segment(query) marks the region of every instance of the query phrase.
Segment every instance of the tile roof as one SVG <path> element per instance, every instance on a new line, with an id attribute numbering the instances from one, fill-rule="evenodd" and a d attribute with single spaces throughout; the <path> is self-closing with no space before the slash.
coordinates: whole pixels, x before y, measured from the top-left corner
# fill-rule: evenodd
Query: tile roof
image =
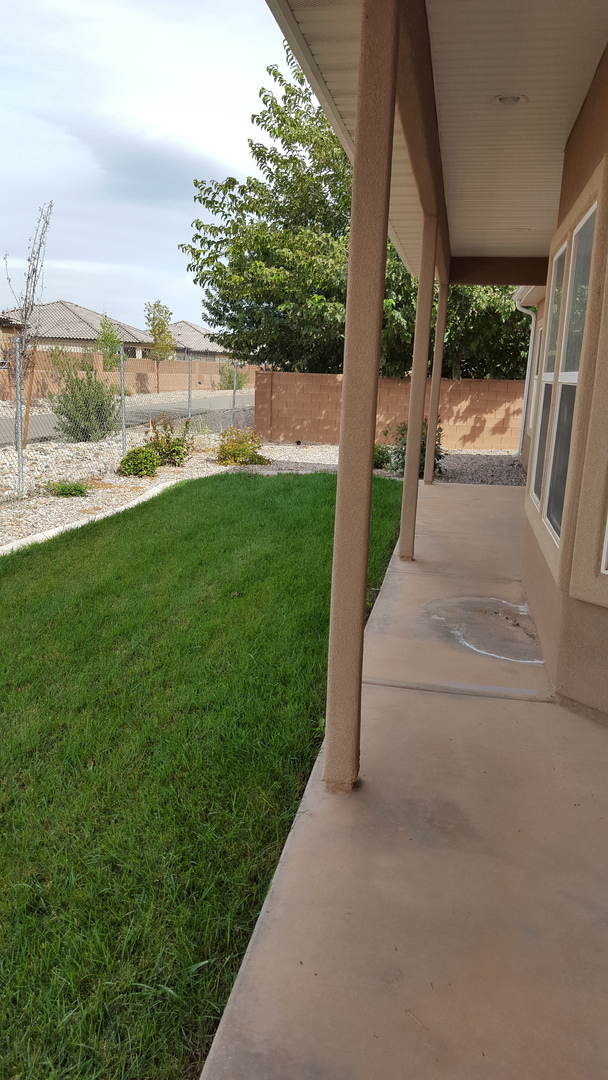
<path id="1" fill-rule="evenodd" d="M 94 341 L 100 330 L 102 314 L 91 310 L 71 302 L 60 300 L 35 306 L 32 319 L 32 325 L 37 326 L 38 336 L 43 339 L 62 340 Z M 152 339 L 149 333 L 112 318 L 112 322 L 124 343 L 151 343 Z M 14 319 L 19 317 L 18 309 L 4 311 L 4 315 Z"/>
<path id="2" fill-rule="evenodd" d="M 188 321 L 180 321 L 170 324 L 170 329 L 178 347 L 187 348 L 196 353 L 203 352 L 226 355 L 226 350 L 221 346 L 211 341 L 209 337 L 209 331 L 203 327 L 199 326 Z"/>

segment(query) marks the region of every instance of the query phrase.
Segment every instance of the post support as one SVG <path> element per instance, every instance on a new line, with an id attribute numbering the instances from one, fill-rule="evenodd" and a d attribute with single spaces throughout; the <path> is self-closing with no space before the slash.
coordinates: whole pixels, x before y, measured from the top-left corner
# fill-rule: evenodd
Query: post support
<path id="1" fill-rule="evenodd" d="M 385 278 L 399 27 L 398 0 L 362 0 L 358 87 L 345 334 L 330 623 L 326 725 L 323 778 L 329 790 L 349 792 L 356 784 L 359 768 L 361 690 L 373 461 Z"/>
<path id="2" fill-rule="evenodd" d="M 120 401 L 121 432 L 122 457 L 125 457 L 127 450 L 126 427 L 126 412 L 125 389 L 125 369 L 124 346 L 121 342 L 119 354 Z"/>
<path id="3" fill-rule="evenodd" d="M 400 559 L 413 560 L 422 435 L 433 296 L 437 233 L 437 218 L 429 215 L 425 217 L 423 231 L 421 264 L 418 288 L 408 422 L 401 516 L 401 527 L 398 550 Z"/>
<path id="4" fill-rule="evenodd" d="M 15 421 L 15 429 L 17 460 L 17 494 L 20 499 L 24 496 L 24 470 L 23 447 L 23 423 L 22 400 L 22 356 L 21 339 L 17 336 L 15 340 L 15 404 L 16 408 Z"/>
<path id="5" fill-rule="evenodd" d="M 426 445 L 424 475 L 424 484 L 432 484 L 435 471 L 435 444 L 437 431 L 442 369 L 449 283 L 440 283 L 436 318 L 433 362 Z"/>

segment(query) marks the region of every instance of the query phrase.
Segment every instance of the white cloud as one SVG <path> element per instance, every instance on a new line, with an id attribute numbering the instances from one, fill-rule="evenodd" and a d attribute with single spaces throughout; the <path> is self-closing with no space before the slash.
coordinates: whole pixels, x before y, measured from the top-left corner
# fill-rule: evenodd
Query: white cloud
<path id="1" fill-rule="evenodd" d="M 5 104 L 0 123 L 4 167 L 0 175 L 0 246 L 11 253 L 13 267 L 24 256 L 40 203 L 53 197 L 56 207 L 49 235 L 45 299 L 67 298 L 138 324 L 144 299 L 163 298 L 179 317 L 200 321 L 200 292 L 185 273 L 186 260 L 176 246 L 191 239 L 190 222 L 196 214 L 191 179 L 243 175 L 250 170 L 246 139 L 254 133 L 249 116 L 259 108 L 258 89 L 269 82 L 265 65 L 282 60 L 281 35 L 263 0 L 132 0 L 120 3 L 115 0 L 14 0 L 6 16 L 0 84 Z M 6 285 L 0 283 L 0 308 L 11 302 Z"/>

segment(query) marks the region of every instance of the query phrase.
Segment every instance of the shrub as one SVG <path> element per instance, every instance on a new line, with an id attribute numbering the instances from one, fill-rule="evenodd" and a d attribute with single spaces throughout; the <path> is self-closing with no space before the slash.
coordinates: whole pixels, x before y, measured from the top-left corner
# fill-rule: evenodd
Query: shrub
<path id="1" fill-rule="evenodd" d="M 263 439 L 252 429 L 241 429 L 228 427 L 220 434 L 220 444 L 218 449 L 217 458 L 218 463 L 225 465 L 235 464 L 239 465 L 268 464 L 268 460 L 259 454 Z"/>
<path id="2" fill-rule="evenodd" d="M 155 476 L 160 462 L 159 457 L 155 449 L 151 446 L 142 446 L 131 449 L 121 461 L 117 471 L 120 475 L 133 476 Z"/>
<path id="3" fill-rule="evenodd" d="M 85 483 L 78 481 L 57 481 L 46 484 L 46 488 L 49 494 L 58 497 L 85 497 L 88 489 Z"/>
<path id="4" fill-rule="evenodd" d="M 383 469 L 388 467 L 391 463 L 391 450 L 388 446 L 380 444 L 375 444 L 374 448 L 373 465 L 373 469 Z"/>
<path id="5" fill-rule="evenodd" d="M 117 431 L 120 427 L 119 414 L 119 404 L 113 387 L 99 380 L 94 369 L 89 366 L 80 373 L 72 361 L 63 365 L 59 373 L 60 387 L 58 393 L 48 394 L 56 417 L 58 433 L 67 441 L 80 442 L 98 441 Z"/>
<path id="6" fill-rule="evenodd" d="M 234 386 L 234 364 L 228 361 L 219 363 L 219 373 L 217 382 L 212 382 L 212 390 L 232 390 Z M 239 390 L 244 388 L 247 382 L 247 374 L 237 369 L 237 376 L 236 389 Z"/>
<path id="7" fill-rule="evenodd" d="M 391 459 L 389 468 L 391 472 L 403 477 L 407 440 L 408 423 L 404 422 L 395 427 L 394 446 L 389 448 Z M 441 461 L 446 454 L 441 446 L 443 430 L 438 424 L 436 434 L 434 458 L 435 462 L 435 474 L 441 474 Z M 421 445 L 421 452 L 419 472 L 419 477 L 423 479 L 426 450 L 428 423 L 426 417 L 423 423 Z M 391 437 L 391 426 L 389 425 L 382 433 L 387 437 Z"/>
<path id="8" fill-rule="evenodd" d="M 145 437 L 146 445 L 152 447 L 158 456 L 160 463 L 164 465 L 183 466 L 184 462 L 192 453 L 194 446 L 194 440 L 189 436 L 190 420 L 186 421 L 182 435 L 175 435 L 173 425 L 168 417 L 164 416 L 151 421 L 151 426 Z"/>

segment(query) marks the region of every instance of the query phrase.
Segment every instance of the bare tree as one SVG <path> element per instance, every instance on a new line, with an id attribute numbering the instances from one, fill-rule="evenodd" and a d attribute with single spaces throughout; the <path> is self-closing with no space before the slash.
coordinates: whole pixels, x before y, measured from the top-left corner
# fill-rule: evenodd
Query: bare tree
<path id="1" fill-rule="evenodd" d="M 4 258 L 7 280 L 19 312 L 20 331 L 17 335 L 21 361 L 21 383 L 26 382 L 26 409 L 22 439 L 23 447 L 27 442 L 29 416 L 36 360 L 36 351 L 39 333 L 39 309 L 43 288 L 43 276 L 47 237 L 53 209 L 53 202 L 49 201 L 40 207 L 37 221 L 33 236 L 29 239 L 27 260 L 22 292 L 17 293 L 13 287 L 8 266 L 8 253 Z M 11 365 L 15 378 L 16 373 Z"/>

